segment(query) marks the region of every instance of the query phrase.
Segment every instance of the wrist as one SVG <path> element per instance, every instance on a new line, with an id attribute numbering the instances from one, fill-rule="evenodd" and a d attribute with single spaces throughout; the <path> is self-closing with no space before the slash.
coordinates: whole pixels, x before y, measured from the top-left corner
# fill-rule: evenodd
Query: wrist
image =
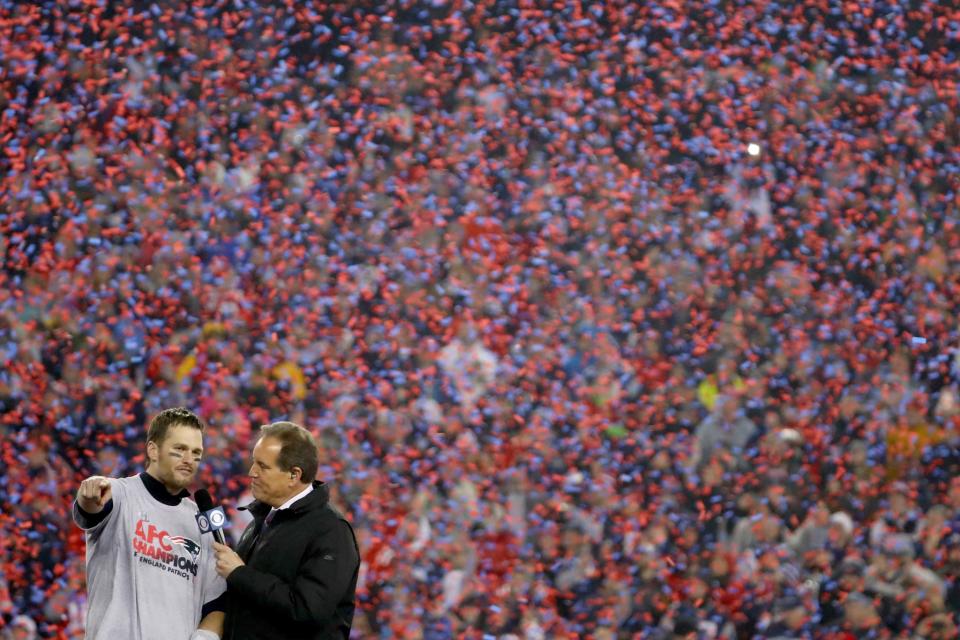
<path id="1" fill-rule="evenodd" d="M 90 515 L 94 515 L 98 513 L 102 510 L 102 505 L 98 505 L 97 503 L 91 503 L 83 501 L 78 499 L 77 504 L 80 510 L 85 513 Z"/>

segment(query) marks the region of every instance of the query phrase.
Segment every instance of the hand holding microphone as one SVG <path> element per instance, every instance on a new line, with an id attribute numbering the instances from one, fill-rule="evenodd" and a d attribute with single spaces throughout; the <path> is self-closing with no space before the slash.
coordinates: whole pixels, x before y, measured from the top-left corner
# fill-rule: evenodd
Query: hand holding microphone
<path id="1" fill-rule="evenodd" d="M 228 546 L 215 542 L 213 546 L 216 554 L 216 569 L 218 574 L 225 579 L 237 568 L 246 565 L 238 554 Z"/>
<path id="2" fill-rule="evenodd" d="M 226 523 L 226 518 L 222 508 L 214 505 L 210 493 L 203 488 L 194 493 L 194 498 L 200 511 L 197 515 L 198 524 L 202 533 L 212 533 L 215 541 L 213 545 L 216 555 L 216 569 L 218 574 L 224 578 L 228 577 L 236 568 L 245 564 L 236 552 L 227 546 L 223 533 L 223 527 Z"/>

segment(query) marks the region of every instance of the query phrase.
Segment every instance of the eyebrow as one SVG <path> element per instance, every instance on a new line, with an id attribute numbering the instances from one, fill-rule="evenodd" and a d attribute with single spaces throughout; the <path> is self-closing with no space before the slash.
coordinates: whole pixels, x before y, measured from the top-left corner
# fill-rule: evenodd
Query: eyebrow
<path id="1" fill-rule="evenodd" d="M 175 449 L 190 449 L 189 445 L 182 443 L 175 443 L 170 446 Z M 195 453 L 199 452 L 202 453 L 204 449 L 201 447 L 194 447 L 191 451 Z"/>

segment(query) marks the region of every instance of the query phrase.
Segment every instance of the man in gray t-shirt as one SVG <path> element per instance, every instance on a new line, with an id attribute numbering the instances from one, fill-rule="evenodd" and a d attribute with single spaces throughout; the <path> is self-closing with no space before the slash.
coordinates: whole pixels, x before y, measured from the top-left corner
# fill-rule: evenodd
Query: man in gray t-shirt
<path id="1" fill-rule="evenodd" d="M 165 409 L 152 420 L 148 434 L 146 471 L 137 476 L 117 480 L 94 475 L 81 483 L 73 509 L 74 522 L 86 532 L 88 599 L 86 640 L 218 640 L 222 633 L 225 581 L 217 575 L 211 536 L 201 536 L 196 517 L 198 509 L 186 489 L 194 478 L 202 455 L 202 421 L 184 408 Z"/>

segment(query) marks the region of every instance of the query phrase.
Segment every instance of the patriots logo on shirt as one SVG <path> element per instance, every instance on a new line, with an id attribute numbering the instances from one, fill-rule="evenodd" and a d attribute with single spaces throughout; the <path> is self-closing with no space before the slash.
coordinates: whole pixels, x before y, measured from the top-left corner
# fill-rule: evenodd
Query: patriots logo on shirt
<path id="1" fill-rule="evenodd" d="M 200 545 L 196 542 L 188 538 L 181 536 L 171 536 L 167 539 L 172 543 L 182 547 L 189 553 L 195 562 L 197 558 L 200 555 L 201 549 Z"/>

